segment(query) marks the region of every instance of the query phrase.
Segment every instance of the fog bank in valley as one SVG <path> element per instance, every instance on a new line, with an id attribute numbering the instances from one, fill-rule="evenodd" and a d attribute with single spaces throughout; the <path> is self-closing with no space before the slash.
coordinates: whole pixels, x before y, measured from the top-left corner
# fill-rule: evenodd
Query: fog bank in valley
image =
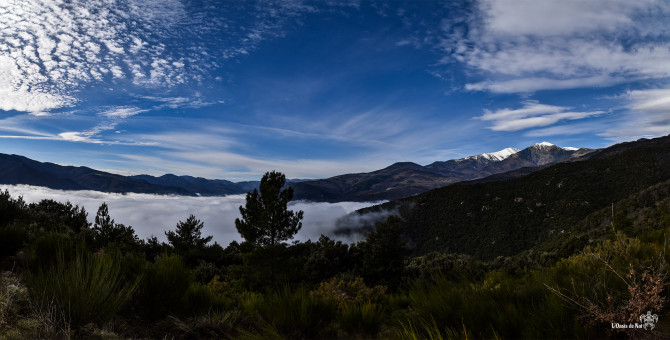
<path id="1" fill-rule="evenodd" d="M 179 220 L 184 221 L 191 213 L 204 222 L 203 235 L 214 235 L 213 240 L 226 247 L 232 240 L 242 241 L 234 226 L 234 220 L 239 217 L 239 206 L 245 204 L 245 195 L 237 195 L 210 197 L 166 196 L 134 193 L 126 194 L 106 193 L 94 191 L 66 191 L 23 185 L 0 185 L 2 191 L 7 189 L 14 198 L 21 196 L 28 203 L 38 202 L 43 199 L 51 199 L 61 202 L 69 201 L 86 209 L 89 221 L 93 223 L 98 207 L 104 202 L 108 203 L 110 216 L 118 223 L 132 226 L 139 237 L 143 239 L 153 235 L 166 242 L 165 231 L 174 229 Z M 360 235 L 355 239 L 332 235 L 338 219 L 356 210 L 373 205 L 380 202 L 346 202 L 332 203 L 295 201 L 288 204 L 291 210 L 304 210 L 303 227 L 295 238 L 301 241 L 317 240 L 321 234 L 345 241 L 357 241 Z"/>

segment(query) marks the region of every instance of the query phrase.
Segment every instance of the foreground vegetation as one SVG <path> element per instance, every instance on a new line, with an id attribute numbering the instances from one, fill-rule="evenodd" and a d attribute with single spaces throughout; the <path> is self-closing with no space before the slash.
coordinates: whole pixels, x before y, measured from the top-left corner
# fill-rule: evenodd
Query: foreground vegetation
<path id="1" fill-rule="evenodd" d="M 0 194 L 0 338 L 109 337 L 153 338 L 396 338 L 403 339 L 534 338 L 634 338 L 659 336 L 670 330 L 665 319 L 670 228 L 670 183 L 661 183 L 619 202 L 616 206 L 592 214 L 576 225 L 571 237 L 588 238 L 587 246 L 559 258 L 553 253 L 567 241 L 557 235 L 554 247 L 483 261 L 468 256 L 433 252 L 416 258 L 408 248 L 400 219 L 392 217 L 380 224 L 361 243 L 347 245 L 322 236 L 318 241 L 284 243 L 299 227 L 299 214 L 284 214 L 292 231 L 265 230 L 252 223 L 255 209 L 270 202 L 247 205 L 244 220 L 238 222 L 249 236 L 246 243 L 233 242 L 225 248 L 200 233 L 203 224 L 193 215 L 166 233 L 168 243 L 159 242 L 156 237 L 140 241 L 131 227 L 116 223 L 103 203 L 91 225 L 83 208 L 48 200 L 29 205 L 5 192 Z M 653 330 L 612 328 L 612 323 L 636 323 L 647 310 L 661 317 Z M 286 203 L 292 196 L 276 190 L 271 194 L 283 197 Z M 247 201 L 261 202 L 262 190 Z"/>

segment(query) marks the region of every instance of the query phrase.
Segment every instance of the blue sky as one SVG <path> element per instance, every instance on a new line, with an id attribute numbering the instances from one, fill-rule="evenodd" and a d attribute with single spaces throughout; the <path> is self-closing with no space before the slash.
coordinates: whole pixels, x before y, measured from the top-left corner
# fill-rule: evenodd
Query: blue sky
<path id="1" fill-rule="evenodd" d="M 292 178 L 321 178 L 346 173 L 375 170 L 401 160 L 423 164 L 512 147 L 521 148 L 542 141 L 573 147 L 603 147 L 617 142 L 670 134 L 670 2 L 650 0 L 546 0 L 388 1 L 219 1 L 135 0 L 103 1 L 10 0 L 0 3 L 0 152 L 20 154 L 42 161 L 91 167 L 123 174 L 147 173 L 157 175 L 169 173 L 235 180 L 254 180 L 273 168 Z"/>

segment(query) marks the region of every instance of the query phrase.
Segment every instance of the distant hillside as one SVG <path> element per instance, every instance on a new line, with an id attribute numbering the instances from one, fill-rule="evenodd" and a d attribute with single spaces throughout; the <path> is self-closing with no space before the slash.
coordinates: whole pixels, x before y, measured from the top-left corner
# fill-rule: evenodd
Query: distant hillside
<path id="1" fill-rule="evenodd" d="M 303 200 L 336 202 L 343 201 L 366 201 L 395 199 L 418 194 L 429 190 L 458 182 L 481 179 L 494 174 L 503 174 L 505 178 L 518 176 L 542 169 L 537 167 L 578 158 L 593 151 L 588 149 L 563 148 L 545 143 L 521 150 L 508 148 L 499 152 L 479 155 L 423 166 L 409 162 L 396 163 L 386 168 L 368 173 L 348 174 L 320 180 L 307 180 L 293 179 L 286 182 L 295 189 L 294 199 Z M 137 193 L 214 196 L 246 193 L 259 186 L 259 181 L 248 181 L 235 183 L 230 181 L 168 174 L 159 177 L 147 175 L 125 176 L 100 171 L 85 167 L 65 166 L 35 161 L 22 156 L 0 154 L 0 184 L 25 184 L 65 190 L 91 190 L 122 193 L 132 192 Z"/>
<path id="2" fill-rule="evenodd" d="M 459 159 L 433 163 L 425 166 L 407 162 L 394 164 L 384 169 L 368 173 L 347 174 L 321 180 L 307 181 L 293 185 L 296 198 L 317 201 L 364 201 L 396 199 L 418 194 L 436 188 L 459 182 L 480 179 L 493 175 L 505 173 L 507 178 L 524 175 L 543 168 L 544 166 L 588 156 L 595 150 L 588 149 L 564 148 L 547 143 L 539 143 L 522 150 L 509 148 L 493 153 L 488 153 Z M 523 171 L 515 171 L 523 168 Z"/>
<path id="3" fill-rule="evenodd" d="M 225 180 L 211 180 L 203 178 L 188 176 L 178 176 L 171 174 L 168 174 L 158 177 L 147 175 L 141 175 L 131 176 L 131 178 L 145 181 L 149 183 L 164 186 L 170 186 L 182 188 L 192 194 L 196 194 L 206 196 L 220 195 L 239 194 L 245 192 L 244 188 L 233 182 Z"/>
<path id="4" fill-rule="evenodd" d="M 454 180 L 429 170 L 422 166 L 411 162 L 396 163 L 386 168 L 368 173 L 347 174 L 333 177 L 326 179 L 301 182 L 293 185 L 296 199 L 304 199 L 316 201 L 369 201 L 404 197 L 420 193 L 432 188 L 448 185 L 455 182 Z"/>
<path id="5" fill-rule="evenodd" d="M 398 200 L 366 209 L 360 212 L 398 211 L 404 220 L 407 235 L 415 246 L 415 252 L 419 254 L 435 251 L 469 254 L 487 260 L 500 256 L 514 255 L 542 244 L 559 234 L 569 232 L 587 216 L 642 190 L 670 179 L 670 136 L 649 140 L 644 140 L 616 145 L 593 153 L 585 160 L 560 163 L 518 178 L 484 183 L 460 183 L 429 191 L 419 195 Z"/>
<path id="6" fill-rule="evenodd" d="M 0 154 L 0 184 L 25 184 L 65 190 L 92 190 L 106 192 L 124 193 L 128 192 L 160 194 L 193 195 L 193 193 L 183 188 L 171 186 L 152 184 L 143 180 L 104 172 L 85 167 L 63 166 L 51 163 L 43 163 L 21 156 Z"/>

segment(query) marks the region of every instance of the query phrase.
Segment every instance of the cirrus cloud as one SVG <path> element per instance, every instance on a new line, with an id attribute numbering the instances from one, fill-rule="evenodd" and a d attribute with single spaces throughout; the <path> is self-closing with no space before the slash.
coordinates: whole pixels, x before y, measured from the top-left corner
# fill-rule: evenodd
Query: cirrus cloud
<path id="1" fill-rule="evenodd" d="M 513 109 L 506 108 L 495 111 L 485 110 L 484 115 L 475 118 L 494 123 L 488 128 L 495 131 L 516 131 L 531 128 L 548 126 L 564 120 L 576 120 L 599 115 L 604 113 L 604 111 L 576 112 L 569 107 L 542 104 L 537 101 L 531 100 L 523 102 L 523 108 Z"/>
<path id="2" fill-rule="evenodd" d="M 619 96 L 624 102 L 624 113 L 621 119 L 612 127 L 601 133 L 602 136 L 614 141 L 620 142 L 642 137 L 651 138 L 666 135 L 670 133 L 670 89 L 658 88 L 660 89 L 650 89 L 629 91 Z"/>

